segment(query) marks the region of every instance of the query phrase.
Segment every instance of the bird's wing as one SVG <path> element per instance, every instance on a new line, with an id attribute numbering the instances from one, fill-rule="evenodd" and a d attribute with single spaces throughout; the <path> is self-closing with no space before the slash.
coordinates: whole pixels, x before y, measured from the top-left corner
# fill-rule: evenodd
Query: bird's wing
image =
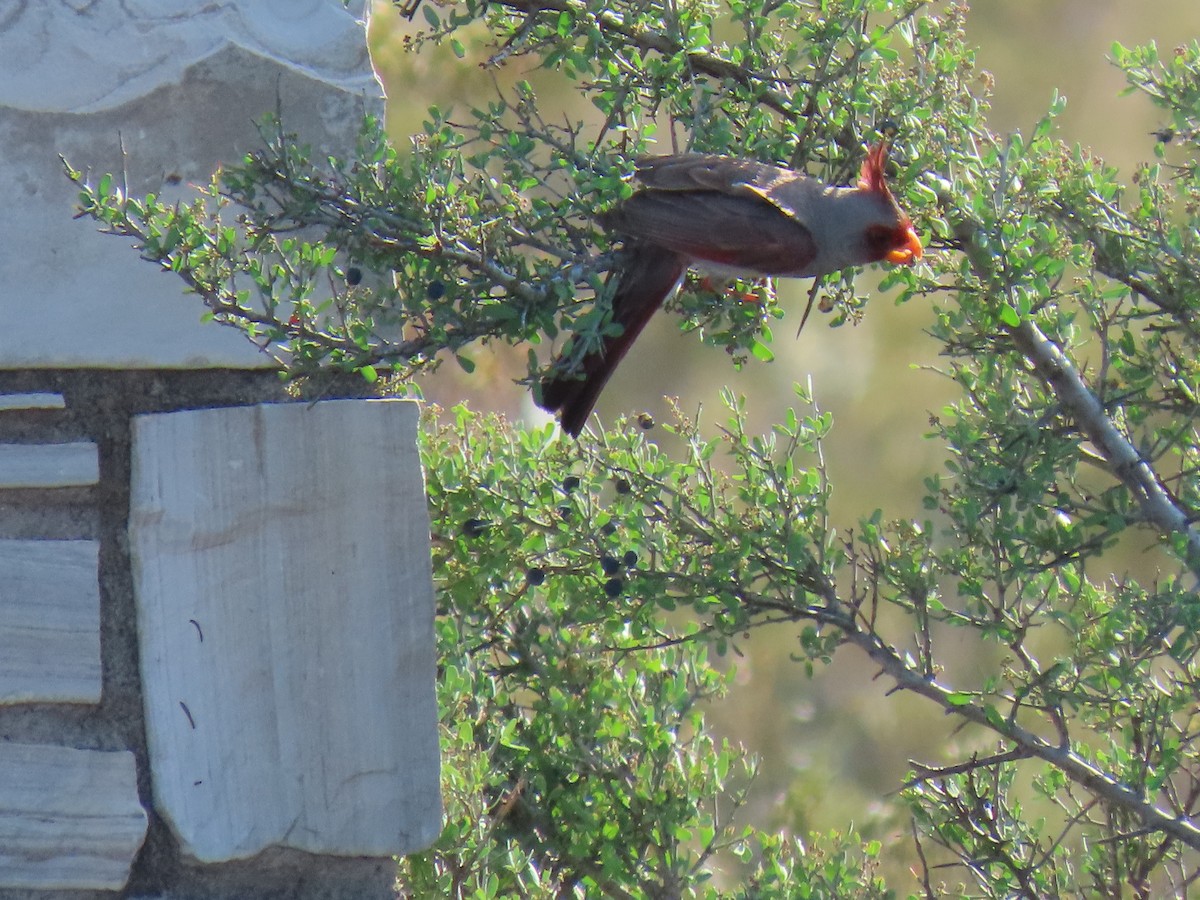
<path id="1" fill-rule="evenodd" d="M 729 269 L 758 274 L 802 277 L 813 274 L 811 267 L 817 255 L 817 248 L 808 227 L 756 191 L 701 187 L 660 189 L 656 182 L 630 198 L 604 217 L 605 224 L 622 234 L 669 249 L 697 261 L 706 261 Z"/>
<path id="2" fill-rule="evenodd" d="M 637 179 L 648 189 L 667 191 L 682 191 L 705 190 L 736 194 L 748 191 L 761 194 L 770 192 L 774 185 L 806 177 L 787 169 L 755 161 L 710 155 L 685 154 L 669 156 L 643 157 L 636 162 Z"/>
<path id="3" fill-rule="evenodd" d="M 775 207 L 786 216 L 798 219 L 799 211 L 792 201 L 806 193 L 822 187 L 814 179 L 789 169 L 756 161 L 711 155 L 685 154 L 672 156 L 642 157 L 637 162 L 637 179 L 649 190 L 681 192 L 704 190 L 736 196 L 758 197 Z"/>

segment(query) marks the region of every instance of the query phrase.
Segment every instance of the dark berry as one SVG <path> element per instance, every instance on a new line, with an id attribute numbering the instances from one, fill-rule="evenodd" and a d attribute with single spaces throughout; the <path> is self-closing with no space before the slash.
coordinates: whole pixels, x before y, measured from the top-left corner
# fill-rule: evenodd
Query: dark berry
<path id="1" fill-rule="evenodd" d="M 601 533 L 606 536 L 612 536 L 617 530 L 616 524 L 610 521 L 601 526 Z"/>
<path id="2" fill-rule="evenodd" d="M 655 421 L 651 415 L 645 412 L 641 412 L 637 417 L 638 424 L 642 430 L 651 430 L 655 425 Z"/>
<path id="3" fill-rule="evenodd" d="M 527 582 L 532 586 L 538 586 L 543 584 L 546 579 L 546 574 L 545 570 L 539 567 L 532 567 L 527 570 L 526 575 Z"/>
<path id="4" fill-rule="evenodd" d="M 557 508 L 560 518 L 567 519 L 571 517 L 573 510 L 569 504 L 560 504 Z"/>
<path id="5" fill-rule="evenodd" d="M 427 285 L 426 293 L 429 300 L 437 300 L 444 296 L 446 288 L 444 283 L 435 279 Z"/>
<path id="6" fill-rule="evenodd" d="M 608 597 L 613 598 L 620 596 L 623 590 L 624 584 L 622 579 L 618 577 L 613 577 L 606 581 L 604 585 L 604 592 Z"/>
<path id="7" fill-rule="evenodd" d="M 564 478 L 562 482 L 562 488 L 566 493 L 570 493 L 580 487 L 581 482 L 579 477 L 571 475 Z"/>
<path id="8" fill-rule="evenodd" d="M 620 562 L 615 557 L 606 554 L 602 556 L 600 561 L 603 572 L 607 575 L 614 575 L 620 570 L 621 566 Z"/>
<path id="9" fill-rule="evenodd" d="M 362 280 L 363 274 L 361 269 L 355 266 L 351 266 L 346 269 L 345 276 L 346 284 L 352 287 L 359 285 Z"/>
<path id="10" fill-rule="evenodd" d="M 636 566 L 639 558 L 637 552 L 630 550 L 625 552 L 623 559 L 624 566 L 628 568 L 632 568 Z"/>
<path id="11" fill-rule="evenodd" d="M 625 478 L 619 478 L 614 481 L 615 489 L 618 494 L 629 494 L 632 489 L 630 483 Z"/>
<path id="12" fill-rule="evenodd" d="M 483 534 L 491 525 L 490 521 L 476 518 L 465 520 L 462 525 L 463 534 L 467 537 L 474 538 Z"/>

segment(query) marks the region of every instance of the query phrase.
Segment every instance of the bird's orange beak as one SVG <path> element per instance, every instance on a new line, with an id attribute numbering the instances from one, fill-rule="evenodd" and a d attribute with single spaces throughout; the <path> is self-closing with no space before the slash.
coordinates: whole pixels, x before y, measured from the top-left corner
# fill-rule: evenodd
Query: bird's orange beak
<path id="1" fill-rule="evenodd" d="M 889 263 L 897 265 L 910 265 L 921 259 L 923 255 L 923 247 L 914 229 L 909 225 L 903 233 L 903 243 L 898 247 L 888 252 L 885 256 L 885 260 Z"/>

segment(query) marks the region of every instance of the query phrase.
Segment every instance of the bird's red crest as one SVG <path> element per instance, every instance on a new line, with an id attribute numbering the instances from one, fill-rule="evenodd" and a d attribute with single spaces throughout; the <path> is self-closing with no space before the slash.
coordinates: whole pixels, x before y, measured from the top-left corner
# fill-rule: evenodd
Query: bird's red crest
<path id="1" fill-rule="evenodd" d="M 884 170 L 888 159 L 888 148 L 886 142 L 882 141 L 869 150 L 863 163 L 858 184 L 859 188 L 866 191 L 877 193 L 884 196 L 891 197 L 891 193 L 887 184 Z"/>

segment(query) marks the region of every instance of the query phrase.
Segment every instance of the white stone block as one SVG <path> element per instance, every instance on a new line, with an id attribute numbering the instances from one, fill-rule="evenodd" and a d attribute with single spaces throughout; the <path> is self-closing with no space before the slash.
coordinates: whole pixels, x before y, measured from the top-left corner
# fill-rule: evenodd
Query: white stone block
<path id="1" fill-rule="evenodd" d="M 0 394 L 0 410 L 49 409 L 61 409 L 65 407 L 65 402 L 62 395 L 53 393 L 16 393 L 14 394 Z"/>
<path id="2" fill-rule="evenodd" d="M 93 541 L 0 540 L 0 704 L 28 702 L 98 703 L 101 699 L 102 679 L 100 648 L 100 606 L 98 582 L 98 544 Z"/>
<path id="3" fill-rule="evenodd" d="M 0 444 L 0 488 L 48 488 L 86 486 L 97 483 L 99 476 L 97 445 L 87 442 L 54 444 Z"/>
<path id="4" fill-rule="evenodd" d="M 315 155 L 352 153 L 364 112 L 382 113 L 382 93 L 370 64 L 362 22 L 339 0 L 226 0 L 202 4 L 95 0 L 85 3 L 0 3 L 0 197 L 0 309 L 5 310 L 0 367 L 260 367 L 274 364 L 236 330 L 201 322 L 204 307 L 179 279 L 140 259 L 125 240 L 99 234 L 92 220 L 73 220 L 78 189 L 65 177 L 59 154 L 95 179 L 108 172 L 137 196 L 153 192 L 168 202 L 195 197 L 194 185 L 206 185 L 215 169 L 262 145 L 254 123 L 279 109 L 286 128 L 317 149 Z"/>
<path id="5" fill-rule="evenodd" d="M 148 820 L 138 798 L 134 755 L 128 751 L 106 752 L 47 745 L 0 743 L 0 888 L 120 890 L 126 883 L 133 860 L 144 839 Z"/>
<path id="6" fill-rule="evenodd" d="M 416 442 L 417 405 L 400 400 L 341 400 L 178 412 L 135 417 L 130 530 L 150 759 L 157 807 L 174 829 L 186 854 L 205 863 L 252 856 L 273 845 L 339 856 L 385 856 L 413 852 L 429 845 L 441 829 L 432 592 L 427 508 Z"/>

